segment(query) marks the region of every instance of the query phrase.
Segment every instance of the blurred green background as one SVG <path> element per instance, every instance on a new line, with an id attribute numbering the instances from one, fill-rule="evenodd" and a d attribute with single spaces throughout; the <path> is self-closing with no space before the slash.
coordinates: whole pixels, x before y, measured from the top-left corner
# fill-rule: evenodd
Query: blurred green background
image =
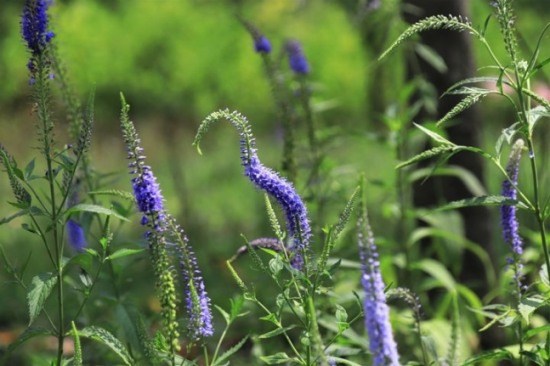
<path id="1" fill-rule="evenodd" d="M 96 122 L 91 151 L 93 165 L 98 171 L 118 173 L 112 181 L 113 188 L 130 191 L 131 186 L 126 170 L 125 151 L 119 127 L 120 91 L 131 105 L 131 115 L 141 136 L 148 163 L 152 166 L 164 193 L 168 210 L 175 215 L 186 230 L 196 252 L 214 303 L 225 305 L 238 290 L 225 268 L 225 262 L 243 242 L 239 235 L 253 238 L 271 235 L 262 195 L 243 176 L 239 158 L 238 136 L 228 124 L 214 127 L 203 143 L 203 157 L 190 146 L 198 125 L 208 113 L 221 108 L 237 109 L 249 118 L 258 141 L 259 154 L 265 164 L 279 170 L 282 144 L 281 129 L 259 55 L 255 54 L 251 38 L 235 15 L 240 15 L 258 27 L 273 42 L 275 58 L 282 57 L 282 45 L 289 37 L 301 41 L 312 70 L 308 79 L 313 87 L 313 101 L 320 130 L 335 136 L 327 145 L 328 186 L 335 197 L 318 226 L 334 222 L 356 184 L 359 172 L 364 172 L 370 183 L 368 193 L 374 230 L 382 244 L 382 256 L 393 249 L 383 245 L 394 233 L 392 222 L 395 200 L 394 185 L 396 160 L 390 142 L 392 136 L 383 122 L 386 114 L 397 104 L 403 85 L 406 47 L 381 63 L 376 61 L 380 51 L 406 27 L 401 18 L 402 4 L 395 0 L 388 0 L 377 10 L 359 17 L 356 1 L 282 1 L 102 0 L 56 1 L 51 8 L 51 23 L 56 35 L 54 39 L 67 69 L 70 81 L 82 100 L 94 86 L 96 90 Z M 37 154 L 31 94 L 26 66 L 27 53 L 20 35 L 21 1 L 2 0 L 0 15 L 0 139 L 22 167 Z M 32 251 L 29 275 L 45 270 L 44 254 L 34 237 L 20 230 L 21 220 L 0 227 L 0 242 L 9 256 L 20 262 Z M 27 321 L 23 292 L 8 281 L 0 270 L 0 329 L 22 329 Z M 516 0 L 518 26 L 527 45 L 533 45 L 550 12 L 543 0 Z M 126 263 L 123 286 L 140 289 L 134 300 L 152 311 L 155 305 L 145 305 L 154 293 L 147 256 Z M 500 129 L 511 120 L 501 100 L 489 99 L 484 110 L 484 142 L 492 147 Z M 116 245 L 143 246 L 142 231 L 137 214 L 133 223 L 125 226 Z M 54 100 L 57 146 L 67 143 L 67 124 L 60 98 Z M 482 24 L 491 9 L 487 1 L 473 0 L 469 6 L 473 25 Z M 0 185 L 0 217 L 8 216 L 14 209 L 4 202 L 12 197 L 4 175 Z M 351 231 L 339 244 L 339 255 L 356 260 L 356 246 Z M 345 294 L 357 286 L 358 271 L 348 271 L 336 291 Z M 487 191 L 497 193 L 500 182 L 497 172 L 490 168 Z M 477 65 L 489 64 L 489 57 L 474 41 Z M 493 21 L 487 37 L 498 44 L 498 28 Z M 392 282 L 392 262 L 388 259 L 384 269 L 387 284 Z M 299 152 L 306 148 L 305 130 L 299 129 Z M 249 271 L 248 281 L 262 283 L 255 271 Z M 238 269 L 246 272 L 247 262 L 244 258 Z M 290 79 L 285 59 L 280 63 Z M 498 54 L 505 55 L 504 47 L 496 46 Z M 298 181 L 298 190 L 303 192 L 305 182 Z M 241 323 L 243 329 L 253 319 L 245 319 Z M 261 290 L 269 295 L 271 289 L 267 286 Z M 99 245 L 89 236 L 90 246 Z"/>

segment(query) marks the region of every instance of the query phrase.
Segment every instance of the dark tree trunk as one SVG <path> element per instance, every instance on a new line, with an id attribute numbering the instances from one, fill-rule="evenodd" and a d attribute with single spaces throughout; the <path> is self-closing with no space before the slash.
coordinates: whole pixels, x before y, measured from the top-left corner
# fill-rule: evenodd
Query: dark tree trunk
<path id="1" fill-rule="evenodd" d="M 457 81 L 474 76 L 475 70 L 470 35 L 465 32 L 439 30 L 425 32 L 420 35 L 420 42 L 436 51 L 444 60 L 448 68 L 448 72 L 440 73 L 419 57 L 408 62 L 408 77 L 412 79 L 420 72 L 425 79 L 432 84 L 440 95 Z M 416 207 L 436 207 L 442 198 L 449 201 L 470 197 L 473 195 L 458 178 L 431 178 L 423 184 L 419 184 L 414 187 L 413 200 Z M 495 258 L 492 242 L 491 213 L 487 207 L 474 207 L 459 210 L 463 219 L 466 239 L 478 244 L 488 252 L 491 258 Z M 465 111 L 455 118 L 453 125 L 447 129 L 451 141 L 461 145 L 480 146 L 482 124 L 478 109 L 474 107 Z M 442 1 L 426 0 L 409 0 L 406 2 L 418 8 L 418 13 L 405 15 L 407 22 L 412 23 L 428 16 L 440 14 L 468 16 L 468 0 L 446 0 Z M 466 252 L 463 258 L 463 265 L 459 280 L 473 289 L 476 293 L 484 295 L 490 290 L 484 280 L 487 269 L 472 252 Z M 480 156 L 469 153 L 460 153 L 449 160 L 449 164 L 457 165 L 471 171 L 483 184 L 484 180 L 484 161 Z M 437 110 L 437 115 L 429 117 L 438 119 L 442 117 L 464 97 L 449 95 L 440 99 Z M 487 334 L 481 342 L 487 347 L 500 343 L 498 334 Z M 421 121 L 428 115 L 422 110 L 416 120 Z"/>

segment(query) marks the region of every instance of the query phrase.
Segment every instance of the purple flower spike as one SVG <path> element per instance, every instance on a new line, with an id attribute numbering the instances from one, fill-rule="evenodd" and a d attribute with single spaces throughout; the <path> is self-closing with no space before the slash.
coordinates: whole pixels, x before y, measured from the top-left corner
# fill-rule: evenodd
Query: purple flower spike
<path id="1" fill-rule="evenodd" d="M 522 244 L 522 240 L 519 234 L 519 227 L 516 215 L 516 206 L 510 205 L 504 205 L 500 207 L 501 217 L 501 221 L 503 232 L 503 236 L 505 241 L 510 244 L 512 249 L 515 254 L 520 255 L 523 253 Z M 524 143 L 522 139 L 516 141 L 512 148 L 508 164 L 506 170 L 510 180 L 506 179 L 502 185 L 502 196 L 515 200 L 517 199 L 517 191 L 515 187 L 518 182 L 519 164 L 522 150 L 524 146 Z"/>
<path id="2" fill-rule="evenodd" d="M 21 19 L 21 32 L 27 46 L 31 53 L 31 58 L 27 65 L 27 67 L 31 73 L 31 80 L 33 80 L 40 62 L 43 66 L 48 65 L 43 58 L 46 52 L 48 46 L 55 34 L 47 29 L 49 21 L 47 11 L 51 2 L 44 0 L 26 0 Z"/>
<path id="3" fill-rule="evenodd" d="M 268 39 L 264 36 L 260 35 L 254 38 L 254 47 L 256 52 L 259 53 L 266 53 L 266 54 L 270 53 L 272 49 L 271 44 Z"/>
<path id="4" fill-rule="evenodd" d="M 295 258 L 294 263 L 297 268 L 301 267 L 303 259 L 300 252 L 308 248 L 311 237 L 311 230 L 306 207 L 301 198 L 296 192 L 292 184 L 267 167 L 263 166 L 258 157 L 255 148 L 252 147 L 248 152 L 246 148 L 246 140 L 242 137 L 241 142 L 242 159 L 245 170 L 245 174 L 253 184 L 273 197 L 281 206 L 285 214 L 289 234 L 293 239 L 294 246 L 290 248 L 295 252 Z"/>
<path id="5" fill-rule="evenodd" d="M 68 240 L 69 243 L 76 251 L 81 252 L 87 247 L 87 243 L 85 237 L 84 232 L 81 226 L 74 220 L 71 219 L 67 221 L 66 225 Z"/>
<path id="6" fill-rule="evenodd" d="M 221 119 L 227 119 L 240 133 L 241 159 L 245 174 L 255 186 L 266 192 L 278 202 L 284 211 L 289 235 L 292 239 L 292 245 L 289 249 L 294 253 L 293 264 L 295 268 L 301 268 L 304 260 L 302 253 L 307 252 L 312 234 L 306 207 L 301 198 L 296 191 L 292 184 L 272 170 L 264 166 L 259 160 L 250 126 L 246 118 L 237 111 L 231 112 L 227 110 L 222 110 L 211 114 L 201 123 L 193 144 L 200 151 L 199 144 L 212 123 Z"/>
<path id="7" fill-rule="evenodd" d="M 522 264 L 520 258 L 523 252 L 523 243 L 519 233 L 519 225 L 516 214 L 517 209 L 515 205 L 504 205 L 500 208 L 502 232 L 505 242 L 509 244 L 512 250 L 512 257 L 508 259 L 508 264 L 514 269 L 514 279 L 518 291 L 521 291 Z M 519 165 L 524 144 L 523 140 L 519 139 L 514 144 L 512 148 L 506 170 L 509 180 L 507 178 L 502 185 L 502 196 L 515 200 L 517 199 L 517 191 L 516 187 L 518 182 Z"/>
<path id="8" fill-rule="evenodd" d="M 308 62 L 303 53 L 301 45 L 298 41 L 294 40 L 289 40 L 286 45 L 286 49 L 288 54 L 288 59 L 290 68 L 297 74 L 302 75 L 306 75 L 310 73 L 310 68 Z"/>
<path id="9" fill-rule="evenodd" d="M 213 332 L 212 317 L 210 301 L 200 271 L 198 267 L 196 258 L 193 252 L 187 247 L 187 253 L 180 252 L 180 266 L 182 271 L 184 290 L 185 301 L 188 317 L 188 330 L 190 337 L 194 340 L 198 340 L 203 338 L 212 336 Z"/>
<path id="10" fill-rule="evenodd" d="M 389 308 L 387 305 L 384 290 L 385 286 L 380 272 L 378 255 L 377 250 L 366 212 L 364 212 L 360 217 L 357 223 L 357 230 L 360 258 L 362 266 L 362 274 L 361 281 L 365 294 L 364 305 L 365 319 L 365 323 L 369 337 L 369 346 L 373 359 L 373 366 L 399 366 L 399 358 L 396 343 L 393 336 L 391 325 L 389 319 Z"/>

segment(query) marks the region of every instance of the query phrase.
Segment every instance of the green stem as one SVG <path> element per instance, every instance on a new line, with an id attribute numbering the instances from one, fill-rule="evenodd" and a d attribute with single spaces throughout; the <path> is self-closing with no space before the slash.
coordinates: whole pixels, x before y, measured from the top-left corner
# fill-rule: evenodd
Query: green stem
<path id="1" fill-rule="evenodd" d="M 286 331 L 282 333 L 286 340 L 289 345 L 302 364 L 306 364 L 305 360 L 303 358 L 295 347 L 292 341 L 288 335 Z M 272 313 L 265 305 L 254 296 L 253 301 L 259 306 L 269 315 L 273 314 Z M 276 326 L 280 328 L 284 328 L 282 324 L 278 321 L 277 320 Z"/>
<path id="2" fill-rule="evenodd" d="M 545 263 L 547 267 L 547 272 L 550 279 L 550 258 L 546 236 L 545 232 L 544 219 L 540 207 L 539 193 L 538 178 L 538 174 L 535 159 L 532 140 L 531 136 L 528 136 L 528 147 L 530 156 L 531 168 L 533 180 L 534 195 L 535 205 L 535 212 L 540 232 L 541 239 L 544 253 Z"/>
<path id="3" fill-rule="evenodd" d="M 58 215 L 55 197 L 55 178 L 53 174 L 52 159 L 51 133 L 53 126 L 51 122 L 48 107 L 48 99 L 47 72 L 45 55 L 41 55 L 38 60 L 37 89 L 37 95 L 38 113 L 39 119 L 42 125 L 42 137 L 44 145 L 43 153 L 46 160 L 51 208 L 51 216 L 52 232 L 56 257 L 55 259 L 57 272 L 59 317 L 58 334 L 57 366 L 60 366 L 62 361 L 64 336 L 65 331 L 64 326 L 63 281 L 62 275 L 63 269 L 61 264 L 63 247 L 58 238 Z"/>
<path id="4" fill-rule="evenodd" d="M 220 349 L 222 343 L 224 339 L 231 324 L 232 323 L 228 323 L 226 326 L 219 339 L 216 347 L 215 350 L 214 354 L 212 358 L 211 364 L 212 366 L 215 362 Z"/>
<path id="5" fill-rule="evenodd" d="M 328 361 L 324 352 L 324 348 L 321 337 L 317 321 L 316 312 L 312 296 L 308 296 L 307 301 L 307 309 L 309 324 L 309 331 L 312 335 L 314 349 L 317 354 L 316 358 L 320 359 L 320 365 L 328 365 Z"/>
<path id="6" fill-rule="evenodd" d="M 287 178 L 292 182 L 295 183 L 297 174 L 297 170 L 295 158 L 295 142 L 294 117 L 289 102 L 287 94 L 284 89 L 282 84 L 277 75 L 277 71 L 271 60 L 267 54 L 262 54 L 264 63 L 265 71 L 269 81 L 277 109 L 277 113 L 282 122 L 284 132 L 283 150 L 282 169 L 286 174 Z"/>

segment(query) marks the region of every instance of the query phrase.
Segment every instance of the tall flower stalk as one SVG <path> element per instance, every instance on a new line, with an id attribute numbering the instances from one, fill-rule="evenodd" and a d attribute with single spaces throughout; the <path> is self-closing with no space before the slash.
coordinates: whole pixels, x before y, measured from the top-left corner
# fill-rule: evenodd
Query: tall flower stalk
<path id="1" fill-rule="evenodd" d="M 282 171 L 291 182 L 295 182 L 297 174 L 297 167 L 295 153 L 295 123 L 296 119 L 289 100 L 288 91 L 278 70 L 271 58 L 272 48 L 271 43 L 267 37 L 263 34 L 253 25 L 246 20 L 240 19 L 252 37 L 254 44 L 254 49 L 262 58 L 264 65 L 264 70 L 270 85 L 273 98 L 276 104 L 276 111 L 281 121 L 283 128 L 283 148 Z"/>
<path id="2" fill-rule="evenodd" d="M 156 283 L 159 293 L 164 330 L 168 339 L 173 355 L 180 349 L 179 340 L 179 328 L 177 318 L 177 306 L 178 298 L 176 290 L 176 277 L 171 257 L 172 252 L 176 253 L 182 268 L 182 278 L 188 321 L 189 335 L 194 340 L 213 335 L 212 318 L 210 307 L 210 302 L 194 255 L 182 230 L 171 216 L 167 214 L 164 205 L 164 199 L 159 186 L 150 166 L 146 165 L 140 140 L 133 124 L 128 118 L 129 106 L 122 96 L 122 103 L 121 126 L 128 153 L 130 173 L 133 175 L 132 182 L 133 191 L 138 210 L 142 213 L 141 224 L 148 228 L 146 235 L 149 245 Z"/>
<path id="3" fill-rule="evenodd" d="M 129 107 L 122 96 L 122 103 L 121 126 L 128 153 L 130 172 L 133 176 L 132 181 L 132 187 L 138 210 L 142 213 L 141 224 L 147 227 L 146 237 L 148 241 L 156 284 L 158 289 L 164 330 L 169 342 L 173 354 L 180 349 L 177 316 L 176 312 L 177 306 L 177 301 L 175 279 L 166 249 L 166 243 L 164 235 L 167 227 L 164 206 L 164 200 L 160 188 L 150 167 L 145 165 L 143 151 L 140 145 L 141 142 L 133 124 L 128 117 Z"/>
<path id="4" fill-rule="evenodd" d="M 289 235 L 292 241 L 290 247 L 294 255 L 292 261 L 293 265 L 298 268 L 302 268 L 305 260 L 304 255 L 308 254 L 310 241 L 312 234 L 306 206 L 292 184 L 272 170 L 264 166 L 259 159 L 251 129 L 246 117 L 235 111 L 230 113 L 227 109 L 210 114 L 201 124 L 193 143 L 201 154 L 199 144 L 212 123 L 220 119 L 227 119 L 240 133 L 241 159 L 245 174 L 256 187 L 266 192 L 276 200 L 284 211 Z"/>
<path id="5" fill-rule="evenodd" d="M 384 291 L 385 286 L 381 275 L 377 249 L 374 241 L 374 237 L 369 223 L 366 209 L 363 204 L 357 224 L 357 237 L 362 270 L 361 284 L 365 292 L 364 306 L 365 320 L 366 327 L 369 337 L 369 347 L 372 354 L 373 362 L 373 366 L 395 366 L 399 365 L 399 357 L 391 326 L 389 319 L 389 308 L 386 302 Z"/>
<path id="6" fill-rule="evenodd" d="M 65 327 L 63 269 L 62 265 L 63 253 L 63 242 L 60 236 L 59 220 L 64 204 L 58 205 L 56 198 L 56 184 L 54 172 L 54 157 L 53 122 L 49 111 L 50 93 L 48 79 L 52 77 L 50 70 L 49 47 L 54 34 L 49 28 L 49 19 L 47 11 L 50 3 L 45 0 L 26 0 L 21 19 L 21 33 L 30 55 L 27 67 L 30 73 L 29 83 L 34 86 L 37 113 L 39 121 L 38 126 L 39 141 L 42 143 L 41 150 L 46 162 L 46 176 L 49 187 L 49 195 L 51 227 L 53 246 L 53 252 L 44 234 L 40 232 L 49 256 L 55 269 L 57 286 L 58 316 L 57 339 L 57 366 L 61 365 L 64 349 Z M 29 215 L 35 224 L 37 224 L 32 214 Z"/>

